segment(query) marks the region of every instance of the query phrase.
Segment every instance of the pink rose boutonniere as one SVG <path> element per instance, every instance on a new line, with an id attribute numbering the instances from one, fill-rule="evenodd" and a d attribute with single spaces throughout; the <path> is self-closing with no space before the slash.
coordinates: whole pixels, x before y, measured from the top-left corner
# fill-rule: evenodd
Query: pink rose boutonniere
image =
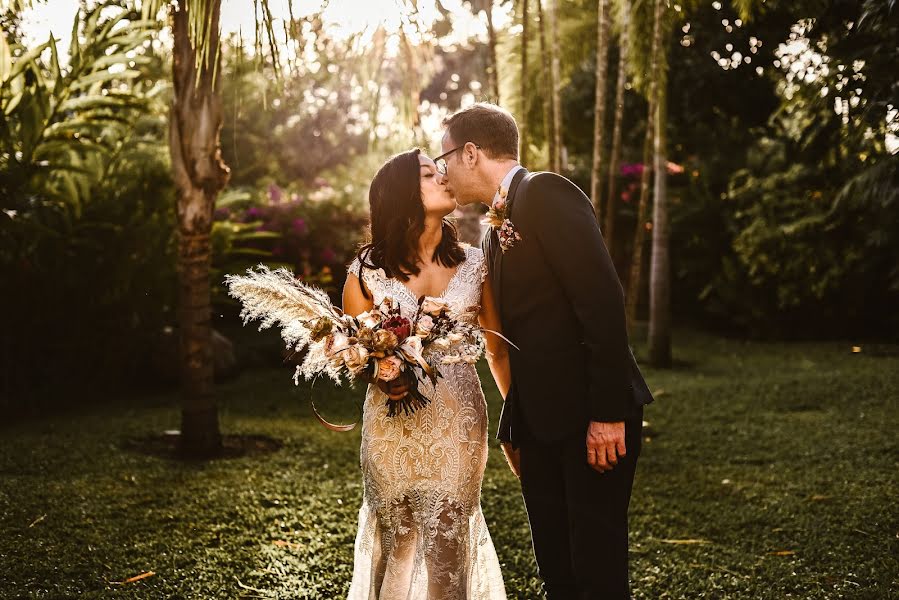
<path id="1" fill-rule="evenodd" d="M 520 234 L 515 226 L 508 217 L 507 212 L 507 200 L 508 190 L 502 187 L 500 187 L 496 198 L 489 209 L 483 222 L 493 228 L 496 229 L 502 251 L 505 252 L 513 247 L 516 243 L 522 239 Z"/>

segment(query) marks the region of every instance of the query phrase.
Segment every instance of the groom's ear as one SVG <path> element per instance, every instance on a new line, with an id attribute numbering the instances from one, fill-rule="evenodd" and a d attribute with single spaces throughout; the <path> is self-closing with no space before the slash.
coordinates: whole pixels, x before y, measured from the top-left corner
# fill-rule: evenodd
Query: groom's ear
<path id="1" fill-rule="evenodd" d="M 481 158 L 478 146 L 472 142 L 467 142 L 462 151 L 462 160 L 467 167 L 472 169 L 476 167 Z"/>

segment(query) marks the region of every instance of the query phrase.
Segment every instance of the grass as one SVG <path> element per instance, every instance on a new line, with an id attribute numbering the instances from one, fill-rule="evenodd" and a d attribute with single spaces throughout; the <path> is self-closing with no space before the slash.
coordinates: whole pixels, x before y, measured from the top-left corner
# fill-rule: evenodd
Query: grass
<path id="1" fill-rule="evenodd" d="M 658 401 L 646 410 L 650 435 L 640 459 L 631 508 L 631 577 L 635 599 L 899 598 L 899 519 L 897 513 L 899 347 L 866 348 L 852 355 L 849 343 L 772 344 L 743 342 L 683 332 L 674 351 L 682 365 L 669 371 L 645 370 Z M 91 407 L 10 424 L 0 430 L 0 596 L 4 598 L 342 598 L 349 585 L 356 520 L 362 492 L 358 466 L 359 433 L 337 434 L 323 429 L 310 414 L 308 387 L 293 388 L 288 370 L 252 370 L 217 389 L 224 432 L 269 435 L 285 444 L 273 454 L 189 464 L 127 450 L 128 439 L 178 426 L 177 394 L 112 398 Z M 537 584 L 524 511 L 517 484 L 494 447 L 485 477 L 482 505 L 500 557 L 510 598 L 536 598 Z M 316 402 L 332 420 L 353 418 L 352 391 L 333 391 L 321 383 L 314 390 Z M 500 402 L 491 381 L 484 379 L 494 426 Z M 117 583 L 150 570 L 155 574 L 131 583 Z"/>

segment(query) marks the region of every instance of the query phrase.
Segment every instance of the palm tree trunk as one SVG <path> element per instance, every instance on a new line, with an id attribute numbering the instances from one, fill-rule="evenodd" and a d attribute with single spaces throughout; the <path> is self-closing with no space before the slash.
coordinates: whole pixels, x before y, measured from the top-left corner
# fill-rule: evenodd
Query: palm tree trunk
<path id="1" fill-rule="evenodd" d="M 493 22 L 493 0 L 488 0 L 485 7 L 487 20 L 488 32 L 489 58 L 489 80 L 490 90 L 493 97 L 492 101 L 498 104 L 500 103 L 499 80 L 498 74 L 497 47 L 496 33 Z"/>
<path id="2" fill-rule="evenodd" d="M 604 236 L 614 262 L 617 257 L 615 233 L 617 205 L 616 188 L 620 158 L 624 104 L 624 96 L 626 81 L 628 54 L 630 1 L 623 0 L 622 12 L 621 31 L 619 38 L 619 52 L 618 71 L 616 85 L 615 110 L 611 152 L 609 157 L 608 176 L 608 191 L 606 200 Z"/>
<path id="3" fill-rule="evenodd" d="M 603 154 L 606 99 L 609 34 L 609 0 L 599 0 L 597 8 L 597 43 L 595 76 L 596 80 L 595 91 L 594 130 L 593 161 L 591 173 L 591 186 L 590 197 L 594 205 L 594 210 L 598 221 L 602 224 L 602 206 L 601 187 Z"/>
<path id="4" fill-rule="evenodd" d="M 560 63 L 559 21 L 558 0 L 549 0 L 549 18 L 551 30 L 551 72 L 553 104 L 552 122 L 555 153 L 552 157 L 553 172 L 561 173 L 565 167 L 563 159 L 561 108 L 561 86 Z"/>
<path id="5" fill-rule="evenodd" d="M 402 27 L 400 31 L 402 49 L 406 65 L 406 71 L 403 78 L 404 94 L 404 100 L 407 104 L 405 110 L 407 121 L 412 130 L 415 143 L 424 143 L 424 135 L 421 129 L 420 112 L 419 114 L 420 98 L 419 73 L 415 49 Z"/>
<path id="6" fill-rule="evenodd" d="M 554 170 L 555 159 L 557 155 L 556 138 L 554 134 L 554 106 L 553 81 L 550 57 L 547 46 L 546 31 L 546 21 L 543 6 L 544 0 L 537 0 L 538 14 L 538 29 L 542 62 L 543 86 L 543 110 L 544 132 L 548 145 L 548 153 L 547 170 Z"/>
<path id="7" fill-rule="evenodd" d="M 529 96 L 527 87 L 528 81 L 528 23 L 529 19 L 528 10 L 528 0 L 523 0 L 521 20 L 522 24 L 521 51 L 520 94 L 520 164 L 528 165 L 528 146 L 527 129 L 528 101 Z"/>
<path id="8" fill-rule="evenodd" d="M 651 364 L 658 367 L 666 367 L 671 365 L 670 297 L 670 264 L 669 247 L 670 233 L 668 213 L 667 178 L 667 160 L 665 128 L 666 100 L 664 91 L 660 91 L 656 117 L 657 124 L 654 145 L 654 169 L 656 173 L 654 191 L 652 246 L 650 273 L 649 356 Z"/>
<path id="9" fill-rule="evenodd" d="M 209 1 L 206 20 L 210 28 L 209 59 L 198 66 L 195 51 L 189 40 L 187 11 L 191 2 L 180 0 L 173 9 L 173 75 L 174 91 L 170 112 L 169 144 L 177 199 L 177 217 L 179 233 L 179 313 L 182 388 L 181 452 L 187 456 L 206 457 L 218 454 L 222 450 L 216 402 L 213 393 L 213 369 L 210 288 L 211 245 L 210 238 L 214 205 L 218 193 L 228 182 L 229 170 L 221 159 L 219 137 L 222 121 L 222 107 L 219 87 L 215 73 L 219 62 L 219 30 L 220 0 Z"/>
<path id="10" fill-rule="evenodd" d="M 633 335 L 636 322 L 642 284 L 643 268 L 643 251 L 646 230 L 653 225 L 647 221 L 648 213 L 653 142 L 656 119 L 657 94 L 658 56 L 660 41 L 660 23 L 656 14 L 653 26 L 653 35 L 650 58 L 649 81 L 649 88 L 647 96 L 647 109 L 646 130 L 644 141 L 640 194 L 628 282 L 628 292 L 626 298 L 626 316 L 631 335 Z"/>
<path id="11" fill-rule="evenodd" d="M 649 359 L 654 366 L 667 367 L 671 364 L 670 297 L 670 269 L 669 242 L 670 236 L 668 212 L 667 181 L 667 140 L 666 131 L 667 105 L 667 87 L 664 76 L 660 76 L 656 92 L 657 104 L 655 118 L 654 161 L 655 178 L 654 193 L 653 227 L 650 281 Z M 662 0 L 656 0 L 656 19 L 662 18 Z M 660 43 L 659 52 L 665 52 Z"/>

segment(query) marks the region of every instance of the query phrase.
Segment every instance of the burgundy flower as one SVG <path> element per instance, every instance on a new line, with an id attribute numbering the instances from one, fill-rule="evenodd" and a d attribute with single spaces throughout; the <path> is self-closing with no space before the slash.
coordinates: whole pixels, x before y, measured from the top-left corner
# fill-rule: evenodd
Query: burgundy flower
<path id="1" fill-rule="evenodd" d="M 300 218 L 293 219 L 292 227 L 294 232 L 299 235 L 304 235 L 307 230 L 306 224 L 304 219 Z"/>
<path id="2" fill-rule="evenodd" d="M 411 335 L 411 322 L 403 317 L 395 316 L 386 320 L 382 325 L 382 329 L 390 331 L 396 335 L 397 339 L 401 342 Z"/>

